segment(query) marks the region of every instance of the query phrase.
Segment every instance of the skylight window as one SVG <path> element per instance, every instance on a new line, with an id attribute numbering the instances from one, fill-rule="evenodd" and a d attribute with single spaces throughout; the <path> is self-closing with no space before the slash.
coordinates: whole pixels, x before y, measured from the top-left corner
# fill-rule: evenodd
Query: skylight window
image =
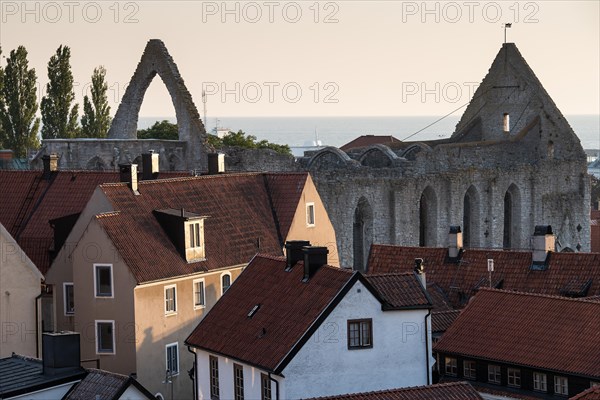
<path id="1" fill-rule="evenodd" d="M 247 315 L 248 318 L 252 318 L 259 309 L 261 305 L 262 304 L 256 304 L 250 311 Z"/>

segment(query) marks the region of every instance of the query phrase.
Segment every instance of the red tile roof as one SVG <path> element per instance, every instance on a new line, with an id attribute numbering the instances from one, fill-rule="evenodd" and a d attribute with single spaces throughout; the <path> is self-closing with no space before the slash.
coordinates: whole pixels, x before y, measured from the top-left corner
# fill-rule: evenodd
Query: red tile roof
<path id="1" fill-rule="evenodd" d="M 435 352 L 490 360 L 510 364 L 600 379 L 600 314 L 600 303 L 586 300 L 544 295 L 513 292 L 484 288 L 472 299 L 434 347 Z"/>
<path id="2" fill-rule="evenodd" d="M 488 286 L 487 258 L 494 259 L 494 270 L 491 282 L 499 288 L 524 292 L 560 295 L 584 294 L 590 296 L 600 294 L 600 279 L 593 279 L 600 276 L 600 253 L 550 253 L 547 271 L 532 270 L 532 253 L 527 251 L 512 251 L 477 249 L 467 249 L 462 255 L 458 263 L 447 259 L 448 250 L 443 248 L 409 247 L 386 245 L 372 245 L 368 266 L 368 272 L 372 273 L 405 272 L 414 270 L 414 258 L 423 258 L 428 286 L 428 292 L 432 294 L 431 285 L 437 285 L 442 289 L 449 300 L 456 307 L 462 307 L 478 288 Z"/>
<path id="3" fill-rule="evenodd" d="M 285 258 L 263 255 L 257 255 L 186 340 L 187 344 L 214 353 L 233 358 L 269 371 L 280 373 L 292 356 L 310 336 L 312 333 L 358 279 L 384 304 L 383 297 L 372 284 L 359 273 L 334 267 L 326 266 L 320 267 L 307 283 L 302 282 L 304 267 L 302 262 L 295 265 L 290 272 L 285 272 L 286 262 Z M 393 292 L 397 290 L 406 290 L 415 296 L 412 305 L 419 306 L 424 299 L 423 290 L 419 293 L 413 288 L 419 285 L 416 278 L 412 277 L 412 285 L 408 284 L 410 276 L 399 274 L 392 274 L 386 277 L 376 278 L 376 286 L 384 289 L 386 298 L 396 306 L 411 307 L 408 297 Z M 258 310 L 250 319 L 248 315 L 255 306 L 259 306 Z"/>
<path id="4" fill-rule="evenodd" d="M 453 323 L 460 313 L 460 310 L 451 310 L 449 311 L 433 312 L 431 316 L 432 330 L 433 333 L 440 332 L 445 332 L 449 327 Z"/>
<path id="5" fill-rule="evenodd" d="M 270 371 L 275 371 L 285 358 L 344 287 L 355 281 L 358 275 L 343 269 L 326 266 L 321 267 L 307 283 L 302 282 L 304 270 L 302 263 L 296 264 L 290 272 L 285 272 L 286 263 L 285 258 L 257 255 L 186 340 L 188 344 L 211 352 L 234 358 Z M 257 305 L 261 306 L 251 319 L 247 317 L 248 313 Z"/>
<path id="6" fill-rule="evenodd" d="M 63 398 L 65 400 L 91 400 L 95 399 L 102 400 L 118 400 L 128 387 L 133 385 L 145 395 L 149 399 L 154 399 L 153 395 L 132 377 L 102 370 L 92 369 L 87 369 L 87 374 L 84 379 L 77 383 L 67 392 Z"/>
<path id="7" fill-rule="evenodd" d="M 0 171 L 0 187 L 4 189 L 0 191 L 0 221 L 18 242 L 28 256 L 44 275 L 50 266 L 49 252 L 53 242 L 53 231 L 48 220 L 81 212 L 97 186 L 102 183 L 118 181 L 119 177 L 118 173 L 110 172 L 82 171 L 60 171 L 44 176 L 41 171 Z"/>
<path id="8" fill-rule="evenodd" d="M 264 174 L 274 209 L 278 218 L 279 226 L 283 241 L 287 237 L 290 228 L 300 200 L 301 195 L 308 177 L 306 173 L 280 173 L 276 174 Z"/>
<path id="9" fill-rule="evenodd" d="M 366 276 L 367 281 L 377 290 L 381 297 L 386 303 L 386 309 L 399 309 L 406 308 L 429 307 L 430 303 L 424 290 L 413 273 L 392 273 L 388 274 L 379 274 Z"/>
<path id="10" fill-rule="evenodd" d="M 481 400 L 483 399 L 475 389 L 468 382 L 453 382 L 451 383 L 446 383 L 424 386 L 395 389 L 372 392 L 359 393 L 310 399 L 306 400 L 437 400 L 441 399 L 450 400 Z"/>
<path id="11" fill-rule="evenodd" d="M 600 386 L 595 386 L 583 392 L 582 392 L 575 396 L 570 398 L 570 400 L 600 400 Z"/>
<path id="12" fill-rule="evenodd" d="M 283 244 L 277 230 L 277 211 L 282 210 L 287 219 L 289 209 L 297 206 L 299 196 L 294 195 L 301 183 L 306 181 L 307 173 L 287 174 L 277 177 L 272 174 L 250 173 L 181 178 L 139 183 L 139 195 L 134 195 L 126 184 L 109 184 L 100 186 L 116 212 L 97 216 L 97 220 L 107 233 L 115 247 L 139 283 L 171 278 L 224 267 L 246 264 L 258 251 L 281 256 Z M 189 263 L 180 255 L 152 211 L 167 208 L 185 210 L 210 217 L 204 223 L 206 260 Z M 277 206 L 272 206 L 269 189 L 277 193 Z M 285 193 L 295 193 L 287 197 Z"/>
<path id="13" fill-rule="evenodd" d="M 360 148 L 376 144 L 380 144 L 387 145 L 394 143 L 400 143 L 400 140 L 390 135 L 362 135 L 346 144 L 340 147 L 341 150 L 346 151 L 356 148 Z"/>

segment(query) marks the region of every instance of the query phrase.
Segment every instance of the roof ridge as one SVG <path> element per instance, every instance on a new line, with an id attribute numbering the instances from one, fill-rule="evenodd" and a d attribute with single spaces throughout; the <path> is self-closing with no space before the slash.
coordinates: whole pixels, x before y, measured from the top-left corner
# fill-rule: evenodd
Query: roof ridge
<path id="1" fill-rule="evenodd" d="M 554 295 L 539 293 L 526 292 L 514 290 L 499 289 L 484 287 L 479 288 L 480 292 L 481 291 L 497 292 L 507 294 L 512 294 L 522 296 L 530 296 L 537 297 L 548 298 L 567 301 L 574 302 L 578 302 L 598 304 L 600 305 L 600 302 L 591 299 L 587 299 L 587 297 L 576 298 L 564 296 Z"/>
<path id="2" fill-rule="evenodd" d="M 378 394 L 384 394 L 392 392 L 402 391 L 406 391 L 406 392 L 425 389 L 434 389 L 442 387 L 465 386 L 471 386 L 469 382 L 465 381 L 457 381 L 455 382 L 447 382 L 428 385 L 413 386 L 396 388 L 385 389 L 372 391 L 358 392 L 349 393 L 340 395 L 336 395 L 320 397 L 313 398 L 312 400 L 321 400 L 334 399 L 342 397 L 347 397 L 349 398 L 355 396 L 362 395 L 364 396 Z"/>
<path id="3" fill-rule="evenodd" d="M 120 215 L 121 212 L 118 210 L 114 211 L 103 212 L 98 214 L 97 213 L 94 217 L 97 219 L 103 218 Z"/>
<path id="4" fill-rule="evenodd" d="M 364 274 L 366 278 L 373 277 L 392 276 L 411 276 L 415 273 L 414 272 L 410 272 L 406 271 L 408 272 L 384 272 L 380 273 Z"/>

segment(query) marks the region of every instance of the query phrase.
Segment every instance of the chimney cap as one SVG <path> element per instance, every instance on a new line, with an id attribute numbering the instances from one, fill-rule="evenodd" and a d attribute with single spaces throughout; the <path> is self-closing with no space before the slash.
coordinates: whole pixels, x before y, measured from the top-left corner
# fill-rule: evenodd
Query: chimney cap
<path id="1" fill-rule="evenodd" d="M 549 235 L 553 234 L 552 228 L 551 225 L 536 225 L 534 231 L 534 236 L 538 236 Z"/>
<path id="2" fill-rule="evenodd" d="M 423 258 L 415 258 L 415 265 L 414 272 L 418 274 L 422 274 L 424 271 L 424 262 Z"/>
<path id="3" fill-rule="evenodd" d="M 449 234 L 454 234 L 461 233 L 461 227 L 459 226 L 450 226 Z"/>

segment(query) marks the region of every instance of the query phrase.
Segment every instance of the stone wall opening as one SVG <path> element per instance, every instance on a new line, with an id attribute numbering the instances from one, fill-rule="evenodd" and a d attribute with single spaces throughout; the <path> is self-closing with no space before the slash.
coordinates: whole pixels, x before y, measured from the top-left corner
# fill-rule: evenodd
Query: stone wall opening
<path id="1" fill-rule="evenodd" d="M 520 190 L 515 184 L 511 184 L 507 190 L 504 197 L 504 210 L 503 233 L 503 248 L 508 249 L 518 248 L 520 242 L 521 220 L 521 201 Z"/>
<path id="2" fill-rule="evenodd" d="M 358 271 L 365 272 L 369 250 L 373 240 L 373 211 L 368 201 L 365 197 L 361 197 L 355 210 L 353 228 L 353 261 L 354 259 L 353 269 Z"/>
<path id="3" fill-rule="evenodd" d="M 437 213 L 437 196 L 434 190 L 429 185 L 423 192 L 420 198 L 419 205 L 419 246 L 424 247 L 431 247 L 437 245 L 437 222 L 438 218 Z"/>
<path id="4" fill-rule="evenodd" d="M 472 185 L 471 185 L 465 194 L 463 206 L 463 244 L 465 248 L 474 247 L 479 247 L 481 239 L 480 236 L 480 204 L 479 195 L 476 188 Z"/>

